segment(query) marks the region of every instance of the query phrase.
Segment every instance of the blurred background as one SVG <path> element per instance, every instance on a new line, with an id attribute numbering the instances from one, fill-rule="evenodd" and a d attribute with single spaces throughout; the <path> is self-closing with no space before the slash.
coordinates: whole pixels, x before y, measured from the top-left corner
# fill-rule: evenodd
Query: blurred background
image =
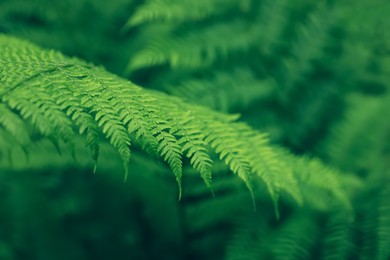
<path id="1" fill-rule="evenodd" d="M 353 206 L 353 217 L 327 200 L 327 195 L 309 190 L 304 191 L 312 196 L 312 200 L 299 209 L 288 201 L 281 200 L 281 218 L 276 220 L 272 204 L 262 190 L 256 193 L 257 212 L 253 210 L 250 195 L 243 184 L 221 163 L 213 167 L 215 197 L 191 168 L 186 165 L 183 183 L 183 200 L 177 202 L 177 188 L 174 177 L 164 164 L 138 150 L 133 152 L 128 179 L 124 184 L 122 164 L 119 157 L 108 144 L 103 144 L 97 172 L 93 174 L 93 163 L 81 142 L 76 144 L 76 157 L 46 140 L 40 140 L 28 147 L 16 147 L 0 135 L 0 259 L 8 260 L 15 259 L 47 260 L 52 259 L 390 259 L 390 18 L 390 2 L 385 0 L 341 0 L 337 1 L 281 0 L 61 0 L 0 0 L 0 33 L 17 36 L 48 48 L 89 61 L 146 88 L 158 90 L 225 113 L 240 114 L 239 120 L 268 133 L 273 145 L 286 148 L 303 160 L 314 158 L 339 172 L 352 183 L 363 183 L 359 190 L 346 188 Z M 324 181 L 323 185 L 334 185 Z"/>

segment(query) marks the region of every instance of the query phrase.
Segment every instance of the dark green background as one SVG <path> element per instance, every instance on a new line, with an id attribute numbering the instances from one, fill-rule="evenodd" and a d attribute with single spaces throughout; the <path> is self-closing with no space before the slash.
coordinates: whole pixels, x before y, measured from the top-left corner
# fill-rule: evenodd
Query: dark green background
<path id="1" fill-rule="evenodd" d="M 390 259 L 390 141 L 390 5 L 387 0 L 296 1 L 218 0 L 201 1 L 79 0 L 0 0 L 0 32 L 29 40 L 39 45 L 90 61 L 147 88 L 155 89 L 224 112 L 241 114 L 241 120 L 260 130 L 268 132 L 273 143 L 287 148 L 297 155 L 319 158 L 328 165 L 364 183 L 359 192 L 350 194 L 354 209 L 354 217 L 347 216 L 346 209 L 313 203 L 298 209 L 282 199 L 280 220 L 276 220 L 271 202 L 259 191 L 256 213 L 252 207 L 250 196 L 244 185 L 223 166 L 214 167 L 215 198 L 191 169 L 185 167 L 184 194 L 182 201 L 177 202 L 177 188 L 172 174 L 162 163 L 139 151 L 134 151 L 127 182 L 123 183 L 121 161 L 108 145 L 104 146 L 97 173 L 93 174 L 88 154 L 81 146 L 77 148 L 77 160 L 65 153 L 60 155 L 50 143 L 44 142 L 32 151 L 28 160 L 17 150 L 12 154 L 0 153 L 0 259 L 239 259 Z M 158 3 L 144 10 L 150 1 Z"/>

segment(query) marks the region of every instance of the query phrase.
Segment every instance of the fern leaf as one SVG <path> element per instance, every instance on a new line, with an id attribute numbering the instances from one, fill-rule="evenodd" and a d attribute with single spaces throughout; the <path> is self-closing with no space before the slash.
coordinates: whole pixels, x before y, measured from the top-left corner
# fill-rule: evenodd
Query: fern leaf
<path id="1" fill-rule="evenodd" d="M 292 56 L 284 60 L 285 69 L 283 74 L 285 79 L 283 86 L 284 91 L 282 93 L 287 96 L 294 89 L 293 87 L 295 83 L 301 81 L 313 68 L 312 62 L 323 55 L 324 49 L 328 40 L 329 36 L 328 32 L 336 19 L 337 19 L 335 15 L 332 16 L 332 12 L 321 5 L 310 14 L 307 20 L 300 25 L 297 32 L 296 38 L 293 42 L 292 46 L 290 46 L 291 55 Z"/>
<path id="2" fill-rule="evenodd" d="M 158 130 L 156 136 L 158 143 L 159 141 L 159 146 L 157 150 L 162 158 L 166 161 L 172 170 L 176 178 L 176 180 L 179 186 L 179 201 L 182 194 L 181 186 L 182 172 L 182 150 L 176 138 L 171 134 L 167 132 L 161 131 L 163 130 Z"/>
<path id="3" fill-rule="evenodd" d="M 383 157 L 382 152 L 387 144 L 384 140 L 388 139 L 388 134 L 390 127 L 389 120 L 383 120 L 383 116 L 390 117 L 390 94 L 380 97 L 374 97 L 358 95 L 352 95 L 348 97 L 349 111 L 348 109 L 345 116 L 346 120 L 335 126 L 325 147 L 328 152 L 328 157 L 339 167 L 346 170 L 361 171 L 382 164 L 378 159 Z"/>
<path id="4" fill-rule="evenodd" d="M 209 77 L 205 77 L 181 80 L 177 82 L 173 82 L 164 87 L 168 93 L 190 100 L 217 110 L 226 112 L 237 111 L 241 108 L 247 108 L 256 101 L 264 99 L 270 96 L 275 89 L 273 82 L 264 81 L 256 78 L 253 72 L 248 68 L 241 68 L 230 71 L 223 71 L 215 72 Z M 245 86 L 245 91 L 242 90 L 243 86 Z"/>
<path id="5" fill-rule="evenodd" d="M 180 21 L 197 20 L 221 13 L 231 8 L 239 6 L 243 7 L 247 6 L 249 1 L 240 2 L 233 0 L 216 0 L 212 1 L 206 0 L 199 0 L 195 2 L 190 0 L 151 0 L 140 6 L 134 15 L 127 21 L 127 26 L 133 26 L 154 21 Z M 191 13 L 187 11 L 191 9 Z"/>
<path id="6" fill-rule="evenodd" d="M 353 248 L 352 239 L 352 222 L 350 217 L 346 213 L 343 209 L 339 209 L 339 212 L 332 212 L 329 217 L 326 224 L 325 229 L 325 235 L 323 239 L 323 247 L 321 251 L 322 255 L 321 259 L 327 260 L 334 259 L 348 259 L 351 253 Z"/>
<path id="7" fill-rule="evenodd" d="M 87 134 L 86 143 L 96 161 L 98 150 L 98 128 L 116 149 L 125 165 L 129 161 L 131 139 L 137 140 L 142 144 L 146 143 L 153 153 L 158 154 L 172 169 L 180 186 L 182 174 L 182 156 L 183 150 L 193 166 L 200 172 L 206 183 L 210 183 L 211 160 L 206 146 L 210 145 L 225 163 L 242 178 L 253 195 L 253 181 L 254 175 L 250 159 L 255 157 L 255 152 L 247 148 L 246 143 L 251 140 L 241 133 L 242 124 L 232 123 L 235 117 L 222 115 L 197 106 L 190 105 L 180 100 L 152 91 L 145 90 L 107 72 L 75 59 L 69 59 L 59 53 L 42 50 L 35 46 L 7 36 L 0 36 L 0 47 L 3 54 L 0 60 L 1 75 L 0 96 L 2 103 L 12 108 L 25 120 L 37 128 L 42 135 L 69 143 L 73 141 L 76 131 Z M 187 115 L 184 111 L 193 111 L 194 117 L 189 120 L 185 119 Z M 267 146 L 266 140 L 258 145 Z M 270 187 L 276 183 L 269 183 Z"/>
<path id="8" fill-rule="evenodd" d="M 233 21 L 216 24 L 199 31 L 191 31 L 180 36 L 176 36 L 168 32 L 165 36 L 161 35 L 155 36 L 149 42 L 146 46 L 133 57 L 128 67 L 128 71 L 159 65 L 168 64 L 173 68 L 201 68 L 212 64 L 218 59 L 224 59 L 232 52 L 239 50 L 246 50 L 257 41 L 261 32 L 254 26 L 243 20 Z M 221 41 L 221 39 L 229 38 L 233 33 L 237 35 L 228 41 Z"/>
<path id="9" fill-rule="evenodd" d="M 304 169 L 308 164 L 313 172 L 323 170 L 310 161 L 301 161 L 302 165 L 297 168 L 296 157 L 287 156 L 270 147 L 266 136 L 244 124 L 235 122 L 237 116 L 218 113 L 205 108 L 187 103 L 180 99 L 168 96 L 159 92 L 143 89 L 102 69 L 76 59 L 70 59 L 56 52 L 43 50 L 33 45 L 11 37 L 0 36 L 0 48 L 3 54 L 0 58 L 0 97 L 2 108 L 9 107 L 15 115 L 19 116 L 38 130 L 40 134 L 53 140 L 72 144 L 77 132 L 86 134 L 86 145 L 90 151 L 93 159 L 97 160 L 99 148 L 99 134 L 102 133 L 117 150 L 125 166 L 125 179 L 127 172 L 127 166 L 130 156 L 130 143 L 138 143 L 145 150 L 159 157 L 167 163 L 174 173 L 179 186 L 179 197 L 181 196 L 182 156 L 188 157 L 192 166 L 199 172 L 207 185 L 211 185 L 211 169 L 212 163 L 210 153 L 214 151 L 227 166 L 243 180 L 254 198 L 254 191 L 259 181 L 264 182 L 277 210 L 277 202 L 281 193 L 286 193 L 300 205 L 302 201 L 302 196 L 296 180 L 311 174 Z M 342 190 L 339 178 L 335 175 L 325 175 L 330 185 L 322 188 L 331 191 L 338 200 L 347 205 L 350 198 Z M 323 187 L 322 182 L 312 182 L 315 187 Z M 3 115 L 1 124 L 5 125 Z M 12 117 L 6 121 L 14 120 Z"/>
<path id="10" fill-rule="evenodd" d="M 248 215 L 240 219 L 235 232 L 233 234 L 233 238 L 228 247 L 227 259 L 304 259 L 312 259 L 312 251 L 316 243 L 316 239 L 319 235 L 319 228 L 318 223 L 310 217 L 309 212 L 293 213 L 289 218 L 272 228 L 264 216 L 256 215 Z"/>
<path id="11" fill-rule="evenodd" d="M 240 139 L 239 132 L 235 130 L 232 126 L 227 125 L 220 122 L 208 121 L 205 126 L 206 136 L 206 142 L 209 143 L 219 156 L 220 160 L 224 160 L 227 165 L 229 165 L 230 169 L 240 177 L 245 183 L 252 195 L 253 200 L 254 198 L 254 194 L 253 179 L 254 175 L 251 169 L 249 160 L 243 156 L 242 151 L 243 144 Z"/>
<path id="12" fill-rule="evenodd" d="M 297 214 L 291 217 L 282 226 L 277 229 L 273 235 L 273 238 L 268 242 L 269 246 L 269 250 L 274 259 L 312 259 L 311 251 L 315 245 L 316 240 L 315 238 L 319 236 L 318 224 L 310 218 L 309 214 L 302 214 L 297 213 Z"/>
<path id="13" fill-rule="evenodd" d="M 200 173 L 202 178 L 207 186 L 211 189 L 211 184 L 212 174 L 211 169 L 212 165 L 212 161 L 209 155 L 209 152 L 207 148 L 207 143 L 205 142 L 205 138 L 199 125 L 196 124 L 195 118 L 188 113 L 183 115 L 177 115 L 176 120 L 173 121 L 174 125 L 171 131 L 175 135 L 179 136 L 178 143 L 182 146 L 182 150 L 190 160 L 191 165 Z M 193 121 L 193 124 L 188 122 Z"/>
<path id="14" fill-rule="evenodd" d="M 12 135 L 17 142 L 21 144 L 26 144 L 30 142 L 30 139 L 29 134 L 27 130 L 28 130 L 23 120 L 16 114 L 11 111 L 6 105 L 2 104 L 0 104 L 0 128 L 2 128 L 6 131 L 11 135 Z"/>
<path id="15" fill-rule="evenodd" d="M 389 247 L 390 243 L 390 207 L 389 203 L 390 195 L 390 190 L 389 186 L 390 178 L 388 175 L 385 178 L 380 195 L 380 198 L 378 212 L 378 223 L 377 232 L 378 236 L 377 255 L 376 259 L 388 259 L 390 256 L 390 251 Z"/>
<path id="16" fill-rule="evenodd" d="M 351 193 L 353 193 L 357 190 L 361 189 L 362 184 L 360 180 L 353 177 L 353 181 L 343 177 L 341 173 L 334 169 L 327 167 L 317 159 L 310 159 L 306 157 L 295 157 L 283 150 L 278 150 L 280 155 L 286 162 L 290 161 L 289 165 L 294 173 L 299 184 L 299 188 L 303 194 L 304 200 L 319 209 L 325 210 L 329 210 L 331 204 L 335 203 L 342 206 L 352 215 L 353 209 L 350 199 Z M 353 191 L 347 189 L 348 185 L 350 185 Z"/>
<path id="17" fill-rule="evenodd" d="M 281 192 L 285 192 L 291 196 L 300 206 L 303 204 L 303 198 L 296 179 L 290 167 L 281 160 L 280 155 L 274 152 L 271 148 L 264 146 L 266 141 L 266 137 L 252 130 L 246 129 L 244 126 L 241 132 L 247 135 L 249 145 L 251 150 L 257 152 L 255 153 L 247 154 L 250 159 L 252 168 L 259 175 L 266 185 L 273 200 L 276 216 L 278 219 L 279 217 L 278 206 L 277 206 L 279 198 Z M 252 156 L 256 154 L 253 158 Z"/>

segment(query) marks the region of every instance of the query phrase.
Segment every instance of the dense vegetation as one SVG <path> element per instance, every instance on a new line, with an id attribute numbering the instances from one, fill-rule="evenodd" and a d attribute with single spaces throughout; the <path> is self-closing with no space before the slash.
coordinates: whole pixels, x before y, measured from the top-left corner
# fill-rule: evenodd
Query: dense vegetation
<path id="1" fill-rule="evenodd" d="M 86 0 L 46 1 L 0 0 L 0 259 L 310 259 L 390 259 L 390 21 L 387 17 L 390 5 L 386 0 L 331 1 L 241 0 Z"/>

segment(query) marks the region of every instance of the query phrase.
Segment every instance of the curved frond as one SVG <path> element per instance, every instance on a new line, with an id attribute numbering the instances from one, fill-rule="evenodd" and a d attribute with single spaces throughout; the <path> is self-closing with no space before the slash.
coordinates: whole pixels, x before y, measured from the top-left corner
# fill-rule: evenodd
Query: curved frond
<path id="1" fill-rule="evenodd" d="M 45 137 L 71 144 L 78 132 L 86 134 L 86 145 L 92 153 L 93 160 L 97 160 L 99 147 L 99 133 L 101 132 L 117 150 L 125 166 L 125 170 L 130 157 L 130 143 L 139 142 L 144 149 L 162 158 L 172 170 L 180 187 L 182 175 L 182 153 L 190 158 L 190 162 L 200 173 L 206 184 L 210 185 L 210 170 L 212 163 L 208 150 L 208 144 L 232 170 L 243 180 L 253 194 L 255 177 L 264 180 L 273 200 L 277 202 L 279 190 L 284 190 L 300 203 L 299 191 L 288 169 L 283 166 L 283 162 L 273 155 L 272 149 L 268 149 L 267 138 L 244 124 L 234 122 L 235 117 L 220 114 L 201 107 L 188 104 L 179 99 L 170 97 L 161 93 L 143 89 L 102 69 L 98 68 L 76 59 L 70 59 L 56 52 L 42 50 L 34 45 L 6 36 L 0 36 L 1 59 L 0 98 L 4 109 L 11 109 L 24 120 L 30 123 Z M 188 113 L 195 115 L 190 117 Z M 258 164 L 252 161 L 257 160 Z"/>

